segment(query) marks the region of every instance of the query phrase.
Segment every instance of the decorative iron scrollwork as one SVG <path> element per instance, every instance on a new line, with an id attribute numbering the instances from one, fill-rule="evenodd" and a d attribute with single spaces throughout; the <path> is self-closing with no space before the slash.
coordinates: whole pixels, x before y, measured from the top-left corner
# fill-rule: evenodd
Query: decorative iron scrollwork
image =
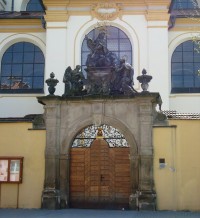
<path id="1" fill-rule="evenodd" d="M 99 127 L 98 127 L 94 125 L 89 126 L 81 130 L 77 136 L 75 138 L 73 142 L 72 147 L 90 147 L 90 146 L 95 139 L 98 138 L 99 130 L 100 128 L 101 130 L 103 139 L 106 140 L 109 145 L 109 147 L 129 147 L 129 145 L 123 134 L 121 133 L 115 128 L 114 127 L 104 124 Z"/>

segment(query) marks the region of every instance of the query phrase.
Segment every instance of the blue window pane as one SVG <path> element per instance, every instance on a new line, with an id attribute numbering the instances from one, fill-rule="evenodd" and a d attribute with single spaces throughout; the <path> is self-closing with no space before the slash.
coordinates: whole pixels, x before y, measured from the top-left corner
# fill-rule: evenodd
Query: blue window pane
<path id="1" fill-rule="evenodd" d="M 194 71 L 193 67 L 193 63 L 183 63 L 183 71 L 184 75 L 192 75 Z"/>
<path id="2" fill-rule="evenodd" d="M 184 52 L 183 55 L 183 62 L 193 62 L 193 52 Z"/>
<path id="3" fill-rule="evenodd" d="M 34 64 L 34 76 L 43 76 L 44 72 L 44 64 Z"/>
<path id="4" fill-rule="evenodd" d="M 40 48 L 38 46 L 34 46 L 34 50 L 37 52 L 42 52 Z"/>
<path id="5" fill-rule="evenodd" d="M 2 62 L 5 63 L 12 63 L 12 53 L 6 53 L 3 55 Z"/>
<path id="6" fill-rule="evenodd" d="M 31 77 L 24 77 L 23 82 L 23 89 L 28 89 L 33 88 L 32 85 L 33 78 Z"/>
<path id="7" fill-rule="evenodd" d="M 42 77 L 34 77 L 33 82 L 33 88 L 38 89 L 36 88 L 41 88 L 39 89 L 43 88 L 44 84 L 43 85 L 44 82 Z"/>
<path id="8" fill-rule="evenodd" d="M 23 52 L 23 42 L 19 42 L 21 43 L 17 43 L 13 45 L 13 52 Z"/>
<path id="9" fill-rule="evenodd" d="M 180 45 L 176 47 L 176 51 L 182 52 L 183 48 L 182 50 L 183 47 L 181 43 Z"/>
<path id="10" fill-rule="evenodd" d="M 182 56 L 182 52 L 179 52 L 175 51 L 172 56 L 172 62 L 182 62 L 183 58 Z"/>
<path id="11" fill-rule="evenodd" d="M 198 8 L 198 4 L 196 0 L 174 0 L 173 9 L 183 10 L 188 9 L 193 9 Z"/>
<path id="12" fill-rule="evenodd" d="M 172 87 L 179 88 L 183 86 L 183 77 L 181 76 L 173 76 L 172 79 Z"/>
<path id="13" fill-rule="evenodd" d="M 13 63 L 22 63 L 23 61 L 23 53 L 14 53 L 13 56 Z"/>
<path id="14" fill-rule="evenodd" d="M 24 43 L 24 52 L 28 52 L 26 51 L 30 52 L 34 52 L 34 46 L 35 48 L 34 44 L 30 43 Z"/>
<path id="15" fill-rule="evenodd" d="M 10 89 L 10 82 L 11 82 L 9 78 L 7 77 L 2 77 L 1 80 L 1 89 Z"/>
<path id="16" fill-rule="evenodd" d="M 119 29 L 117 28 L 107 28 L 107 34 L 109 37 L 110 38 L 119 38 Z M 124 36 L 123 37 L 124 39 Z"/>
<path id="17" fill-rule="evenodd" d="M 119 50 L 119 46 L 118 41 L 117 39 L 108 39 L 107 42 L 107 47 L 109 51 L 115 51 Z"/>
<path id="18" fill-rule="evenodd" d="M 82 63 L 86 63 L 87 58 L 90 53 L 89 52 L 85 52 L 83 53 L 82 54 Z"/>
<path id="19" fill-rule="evenodd" d="M 182 63 L 172 63 L 172 74 L 175 75 L 182 75 L 183 67 L 182 68 Z"/>
<path id="20" fill-rule="evenodd" d="M 11 65 L 6 65 L 2 64 L 2 73 L 1 71 L 2 76 L 10 76 L 11 74 Z"/>
<path id="21" fill-rule="evenodd" d="M 26 11 L 43 11 L 43 9 L 41 5 L 39 0 L 30 0 L 28 4 L 27 5 Z"/>
<path id="22" fill-rule="evenodd" d="M 26 52 L 24 56 L 24 63 L 33 63 L 34 61 L 34 53 L 28 52 Z"/>
<path id="23" fill-rule="evenodd" d="M 120 39 L 120 50 L 131 50 L 131 45 L 129 39 Z"/>
<path id="24" fill-rule="evenodd" d="M 198 53 L 199 52 L 194 52 L 194 62 L 200 62 L 200 52 Z"/>
<path id="25" fill-rule="evenodd" d="M 23 86 L 22 77 L 12 77 L 11 82 L 11 89 L 21 89 Z"/>
<path id="26" fill-rule="evenodd" d="M 24 64 L 23 67 L 23 75 L 26 76 L 33 76 L 33 64 Z"/>
<path id="27" fill-rule="evenodd" d="M 10 46 L 6 51 L 7 53 L 12 52 L 13 52 L 13 46 Z"/>
<path id="28" fill-rule="evenodd" d="M 44 55 L 40 52 L 35 52 L 35 63 L 44 63 Z"/>
<path id="29" fill-rule="evenodd" d="M 82 45 L 82 49 L 83 53 L 85 51 L 90 51 L 87 45 L 87 41 L 85 40 L 84 40 Z"/>
<path id="30" fill-rule="evenodd" d="M 12 76 L 22 76 L 22 65 L 18 64 L 13 64 L 12 69 Z"/>
<path id="31" fill-rule="evenodd" d="M 184 42 L 183 45 L 183 51 L 189 51 L 193 52 L 194 50 L 193 42 L 191 41 L 186 41 L 188 42 Z"/>
<path id="32" fill-rule="evenodd" d="M 194 80 L 193 76 L 184 76 L 184 87 L 193 87 L 194 85 Z"/>
<path id="33" fill-rule="evenodd" d="M 124 32 L 120 31 L 119 32 L 119 37 L 122 38 L 127 38 L 126 34 Z"/>
<path id="34" fill-rule="evenodd" d="M 200 61 L 199 63 L 195 63 L 194 66 L 194 73 L 195 73 L 199 72 L 197 71 L 200 70 Z"/>
<path id="35" fill-rule="evenodd" d="M 200 76 L 196 75 L 195 78 L 195 87 L 199 88 L 200 86 Z"/>

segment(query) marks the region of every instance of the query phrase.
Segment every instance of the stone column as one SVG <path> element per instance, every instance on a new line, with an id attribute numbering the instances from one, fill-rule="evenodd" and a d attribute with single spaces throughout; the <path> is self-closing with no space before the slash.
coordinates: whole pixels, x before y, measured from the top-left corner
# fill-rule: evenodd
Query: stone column
<path id="1" fill-rule="evenodd" d="M 138 199 L 137 195 L 138 187 L 138 181 L 139 183 L 138 178 L 139 180 L 138 175 L 139 158 L 139 156 L 137 154 L 135 155 L 130 155 L 130 162 L 131 178 L 131 194 L 129 198 L 129 206 L 131 210 L 137 210 L 138 206 Z"/>
<path id="2" fill-rule="evenodd" d="M 60 154 L 60 207 L 61 209 L 68 208 L 69 206 L 69 195 L 68 197 L 69 191 L 69 160 L 70 158 L 68 153 L 66 154 Z"/>
<path id="3" fill-rule="evenodd" d="M 153 155 L 152 136 L 153 114 L 153 110 L 152 112 L 153 106 L 150 98 L 145 100 L 141 100 L 139 104 L 140 128 L 140 157 L 139 176 L 139 180 L 138 201 L 138 206 L 139 210 L 154 210 L 155 208 L 155 196 L 153 180 Z"/>
<path id="4" fill-rule="evenodd" d="M 60 208 L 60 194 L 59 185 L 60 187 L 59 180 L 59 164 L 60 166 L 59 159 L 59 142 L 60 120 L 60 106 L 58 101 L 50 101 L 47 103 L 49 104 L 44 107 L 45 111 L 46 136 L 46 140 L 45 161 L 45 174 L 44 189 L 42 195 L 42 208 L 49 209 L 56 209 Z"/>

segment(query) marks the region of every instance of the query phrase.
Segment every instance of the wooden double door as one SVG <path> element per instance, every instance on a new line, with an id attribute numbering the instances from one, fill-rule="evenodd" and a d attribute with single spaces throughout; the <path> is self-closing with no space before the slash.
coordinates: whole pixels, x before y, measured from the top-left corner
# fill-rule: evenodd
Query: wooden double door
<path id="1" fill-rule="evenodd" d="M 71 148 L 70 163 L 70 203 L 71 207 L 80 208 L 96 208 L 117 209 L 128 208 L 129 204 L 129 197 L 131 193 L 130 168 L 130 151 L 129 147 L 114 147 L 110 148 L 107 142 L 103 139 L 95 139 L 89 148 Z"/>

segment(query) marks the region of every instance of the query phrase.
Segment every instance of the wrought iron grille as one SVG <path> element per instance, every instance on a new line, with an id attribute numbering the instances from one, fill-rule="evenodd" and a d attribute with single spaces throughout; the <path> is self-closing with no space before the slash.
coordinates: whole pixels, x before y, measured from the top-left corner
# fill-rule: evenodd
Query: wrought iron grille
<path id="1" fill-rule="evenodd" d="M 95 139 L 99 137 L 97 135 L 98 131 L 98 128 L 101 128 L 102 130 L 103 135 L 103 139 L 106 140 L 109 145 L 109 147 L 113 148 L 114 147 L 129 147 L 129 145 L 123 134 L 122 134 L 115 128 L 114 127 L 104 124 L 98 127 L 94 125 L 89 126 L 81 130 L 77 136 L 75 138 L 73 142 L 72 147 L 90 147 L 90 146 Z"/>

